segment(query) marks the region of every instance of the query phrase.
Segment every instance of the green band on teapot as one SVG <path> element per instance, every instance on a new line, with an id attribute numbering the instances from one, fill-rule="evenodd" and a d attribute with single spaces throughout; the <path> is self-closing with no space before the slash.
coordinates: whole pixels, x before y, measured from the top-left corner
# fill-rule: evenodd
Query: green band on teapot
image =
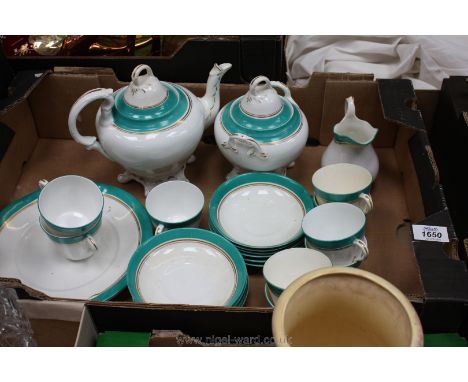
<path id="1" fill-rule="evenodd" d="M 297 106 L 284 99 L 282 100 L 283 106 L 279 112 L 269 117 L 257 117 L 248 114 L 242 110 L 241 105 L 242 96 L 239 98 L 230 102 L 224 107 L 221 118 L 222 126 L 228 134 L 243 134 L 252 138 L 261 143 L 271 143 L 285 139 L 297 133 L 301 127 L 301 114 Z"/>
<path id="2" fill-rule="evenodd" d="M 130 105 L 125 101 L 124 96 L 125 87 L 115 93 L 115 103 L 112 109 L 114 123 L 118 128 L 132 132 L 143 133 L 165 129 L 175 125 L 180 120 L 185 119 L 191 108 L 191 101 L 189 95 L 178 85 L 162 82 L 168 91 L 167 96 L 164 101 L 154 107 L 142 108 L 138 108 Z"/>

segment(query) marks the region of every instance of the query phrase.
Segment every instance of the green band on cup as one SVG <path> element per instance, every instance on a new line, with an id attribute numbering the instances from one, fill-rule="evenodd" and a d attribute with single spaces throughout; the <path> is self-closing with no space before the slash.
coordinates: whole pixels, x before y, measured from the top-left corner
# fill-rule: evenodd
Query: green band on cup
<path id="1" fill-rule="evenodd" d="M 321 190 L 314 185 L 314 191 L 317 196 L 326 201 L 331 202 L 351 202 L 359 198 L 362 193 L 366 194 L 370 194 L 371 185 L 359 191 L 353 193 L 347 194 L 339 194 L 329 193 Z"/>
<path id="2" fill-rule="evenodd" d="M 175 223 L 162 221 L 154 218 L 150 216 L 152 223 L 156 226 L 162 224 L 166 229 L 181 228 L 188 227 L 195 223 L 196 221 L 200 219 L 202 214 L 202 209 L 197 215 L 187 220 Z"/>
<path id="3" fill-rule="evenodd" d="M 315 247 L 325 249 L 338 249 L 346 247 L 352 245 L 356 239 L 360 239 L 363 237 L 365 229 L 365 224 L 360 230 L 351 236 L 340 240 L 324 241 L 312 238 L 305 234 L 306 238 L 309 243 Z"/>

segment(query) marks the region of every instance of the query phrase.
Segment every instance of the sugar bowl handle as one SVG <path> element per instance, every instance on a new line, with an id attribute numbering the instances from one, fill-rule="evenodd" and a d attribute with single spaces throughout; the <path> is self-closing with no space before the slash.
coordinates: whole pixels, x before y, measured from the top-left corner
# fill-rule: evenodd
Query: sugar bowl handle
<path id="1" fill-rule="evenodd" d="M 229 149 L 235 152 L 235 153 L 239 153 L 239 147 L 244 147 L 248 150 L 246 152 L 249 157 L 253 156 L 264 160 L 268 159 L 268 154 L 263 151 L 259 143 L 255 139 L 243 134 L 236 133 L 229 136 L 228 140 L 221 144 L 224 149 Z"/>
<path id="2" fill-rule="evenodd" d="M 77 119 L 82 110 L 90 103 L 100 99 L 104 100 L 101 106 L 101 110 L 100 123 L 106 123 L 112 119 L 112 115 L 111 110 L 114 104 L 113 89 L 96 88 L 98 89 L 91 90 L 85 93 L 75 102 L 70 111 L 68 120 L 69 130 L 73 138 L 76 142 L 85 146 L 89 150 L 93 149 L 98 151 L 107 158 L 110 159 L 95 136 L 82 136 L 77 129 Z"/>

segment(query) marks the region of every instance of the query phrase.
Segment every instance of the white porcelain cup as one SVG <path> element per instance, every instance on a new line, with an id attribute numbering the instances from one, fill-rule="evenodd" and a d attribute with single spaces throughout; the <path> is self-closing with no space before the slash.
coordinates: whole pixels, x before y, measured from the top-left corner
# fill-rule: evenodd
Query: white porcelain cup
<path id="1" fill-rule="evenodd" d="M 155 228 L 156 235 L 168 229 L 186 227 L 198 227 L 199 225 L 204 204 L 204 197 L 202 191 L 194 185 L 186 181 L 173 180 L 162 183 L 152 189 L 147 195 L 145 205 Z"/>
<path id="2" fill-rule="evenodd" d="M 66 175 L 50 181 L 42 180 L 38 183 L 41 190 L 38 198 L 39 220 L 40 226 L 50 239 L 57 243 L 57 247 L 60 253 L 71 260 L 82 260 L 89 257 L 98 251 L 98 247 L 92 235 L 100 228 L 104 203 L 104 198 L 100 189 L 92 180 L 76 175 Z"/>
<path id="3" fill-rule="evenodd" d="M 319 250 L 327 255 L 327 252 L 341 251 L 350 256 L 348 260 L 350 265 L 362 262 L 369 254 L 367 243 L 363 240 L 366 221 L 366 217 L 362 210 L 352 204 L 332 202 L 315 207 L 305 215 L 302 223 L 302 227 L 305 237 L 307 247 Z"/>
<path id="4" fill-rule="evenodd" d="M 373 201 L 370 192 L 373 179 L 371 173 L 365 168 L 356 164 L 344 163 L 326 165 L 315 172 L 312 178 L 312 183 L 314 190 L 315 199 L 318 205 L 330 202 L 343 202 L 352 204 L 362 209 L 364 213 L 370 212 L 373 207 Z"/>

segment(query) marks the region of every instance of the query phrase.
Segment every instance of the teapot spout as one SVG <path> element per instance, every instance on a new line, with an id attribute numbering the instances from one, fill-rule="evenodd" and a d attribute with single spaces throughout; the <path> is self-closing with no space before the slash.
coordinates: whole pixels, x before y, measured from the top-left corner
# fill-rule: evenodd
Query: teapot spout
<path id="1" fill-rule="evenodd" d="M 220 82 L 223 76 L 233 65 L 229 63 L 225 63 L 220 65 L 216 64 L 214 65 L 209 74 L 205 95 L 203 97 L 199 98 L 202 103 L 205 112 L 204 117 L 204 123 L 205 129 L 212 124 L 219 110 L 220 104 Z"/>

